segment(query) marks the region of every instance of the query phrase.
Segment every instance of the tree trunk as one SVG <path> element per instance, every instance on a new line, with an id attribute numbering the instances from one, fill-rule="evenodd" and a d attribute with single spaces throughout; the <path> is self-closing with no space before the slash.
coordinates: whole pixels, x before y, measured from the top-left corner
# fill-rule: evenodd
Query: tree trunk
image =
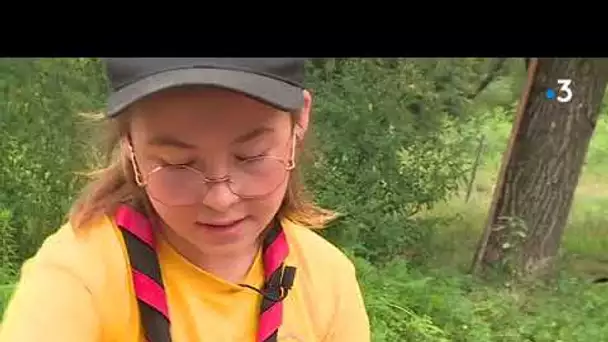
<path id="1" fill-rule="evenodd" d="M 490 266 L 509 266 L 510 270 L 526 275 L 538 275 L 551 270 L 558 251 L 590 140 L 593 134 L 608 79 L 608 59 L 540 59 L 537 63 L 527 103 L 525 103 L 519 127 L 515 129 L 511 149 L 504 166 L 504 179 L 499 181 L 495 191 L 495 202 L 488 218 L 488 223 L 473 265 L 473 271 Z M 547 89 L 553 89 L 557 98 L 567 95 L 559 88 L 558 79 L 571 79 L 572 96 L 569 102 L 560 102 L 556 99 L 547 99 Z"/>

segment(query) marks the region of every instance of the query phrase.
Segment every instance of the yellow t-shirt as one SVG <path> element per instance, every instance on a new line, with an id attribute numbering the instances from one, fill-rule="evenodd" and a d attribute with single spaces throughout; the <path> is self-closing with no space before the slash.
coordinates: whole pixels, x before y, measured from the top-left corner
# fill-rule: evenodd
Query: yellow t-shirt
<path id="1" fill-rule="evenodd" d="M 118 228 L 107 217 L 86 229 L 74 230 L 68 223 L 47 239 L 37 254 L 24 264 L 20 281 L 0 323 L 0 342 L 141 342 L 143 334 L 141 330 L 136 297 L 132 289 L 127 256 Z M 284 220 L 284 229 L 291 250 L 285 263 L 297 267 L 296 280 L 284 303 L 284 320 L 279 332 L 279 342 L 370 342 L 370 327 L 353 265 L 339 250 L 314 232 Z M 173 342 L 242 342 L 255 341 L 261 296 L 251 290 L 222 280 L 194 266 L 161 240 L 158 251 L 172 324 L 171 329 Z M 259 254 L 244 283 L 259 287 L 263 284 L 263 268 Z"/>

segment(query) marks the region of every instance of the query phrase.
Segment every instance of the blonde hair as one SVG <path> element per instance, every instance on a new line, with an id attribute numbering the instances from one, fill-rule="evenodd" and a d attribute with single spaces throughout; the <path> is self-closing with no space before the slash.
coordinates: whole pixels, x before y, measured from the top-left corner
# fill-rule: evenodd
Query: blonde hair
<path id="1" fill-rule="evenodd" d="M 150 212 L 151 206 L 142 190 L 136 185 L 134 173 L 129 156 L 124 153 L 120 141 L 128 135 L 131 114 L 127 111 L 115 118 L 107 119 L 103 113 L 93 114 L 81 114 L 85 119 L 92 119 L 95 124 L 92 128 L 96 131 L 102 130 L 103 136 L 101 155 L 102 160 L 98 159 L 94 162 L 104 164 L 104 167 L 82 174 L 90 178 L 90 181 L 76 200 L 69 212 L 68 219 L 71 225 L 76 228 L 84 226 L 93 220 L 109 214 L 113 213 L 120 204 L 127 202 L 134 204 L 142 210 Z M 322 228 L 338 217 L 338 213 L 316 205 L 307 191 L 301 178 L 300 155 L 305 141 L 300 141 L 297 156 L 296 168 L 291 172 L 285 197 L 277 213 L 279 219 L 286 219 L 308 228 L 315 229 Z"/>

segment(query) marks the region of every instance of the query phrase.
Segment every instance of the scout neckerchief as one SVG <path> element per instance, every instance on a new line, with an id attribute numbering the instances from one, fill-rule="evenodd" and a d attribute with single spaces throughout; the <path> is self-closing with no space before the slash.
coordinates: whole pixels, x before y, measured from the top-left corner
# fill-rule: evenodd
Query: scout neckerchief
<path id="1" fill-rule="evenodd" d="M 171 323 L 164 286 L 157 254 L 155 237 L 151 223 L 146 216 L 126 204 L 119 207 L 115 217 L 116 223 L 122 233 L 129 257 L 134 290 L 137 297 L 141 321 L 147 342 L 171 342 L 170 327 Z M 284 263 L 289 251 L 288 244 L 282 227 L 278 220 L 274 220 L 264 238 L 262 247 L 265 283 L 262 290 L 253 289 L 262 294 L 263 298 L 261 304 L 257 337 L 257 342 L 276 342 L 278 330 L 282 323 L 283 315 L 283 304 L 282 300 L 291 286 L 295 271 L 294 267 L 284 267 Z"/>

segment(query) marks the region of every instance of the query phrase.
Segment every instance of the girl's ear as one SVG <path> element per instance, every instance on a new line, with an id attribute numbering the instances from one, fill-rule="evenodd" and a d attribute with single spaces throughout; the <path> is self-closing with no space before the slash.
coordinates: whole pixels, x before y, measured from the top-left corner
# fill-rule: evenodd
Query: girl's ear
<path id="1" fill-rule="evenodd" d="M 131 139 L 127 136 L 121 138 L 120 142 L 120 146 L 121 152 L 129 162 L 132 158 L 131 152 L 132 154 L 132 148 L 130 140 Z"/>
<path id="2" fill-rule="evenodd" d="M 306 132 L 308 128 L 311 112 L 312 104 L 312 96 L 308 90 L 303 90 L 304 102 L 303 106 L 297 116 L 296 127 L 296 134 L 299 140 L 303 139 Z"/>

